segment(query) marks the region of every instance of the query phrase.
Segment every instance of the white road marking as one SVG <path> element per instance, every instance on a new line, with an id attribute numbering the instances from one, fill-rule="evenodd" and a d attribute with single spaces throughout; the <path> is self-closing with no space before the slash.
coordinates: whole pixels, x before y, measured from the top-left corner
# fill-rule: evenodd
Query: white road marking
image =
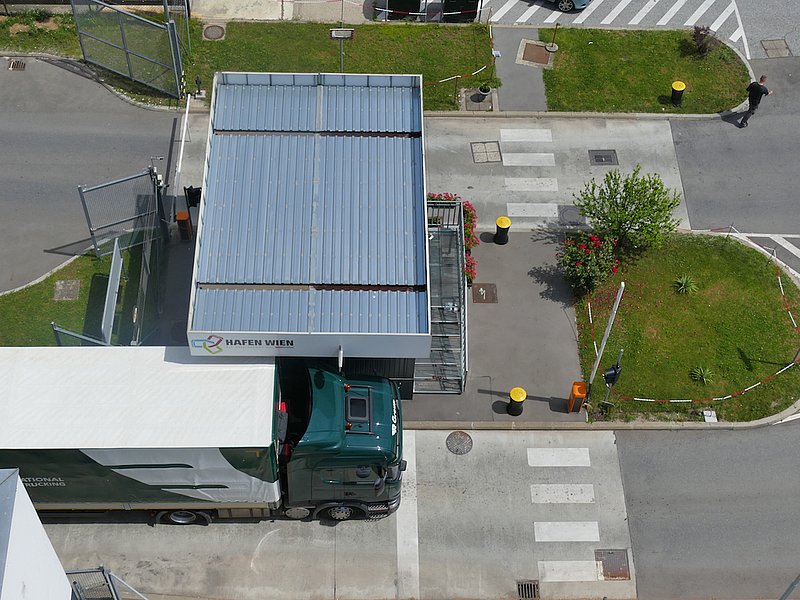
<path id="1" fill-rule="evenodd" d="M 791 415 L 775 423 L 772 424 L 774 425 L 790 422 L 795 420 L 800 419 L 800 413 L 796 413 L 798 414 Z"/>
<path id="2" fill-rule="evenodd" d="M 528 448 L 527 451 L 529 466 L 536 467 L 587 467 L 591 466 L 589 452 L 589 448 Z"/>
<path id="3" fill-rule="evenodd" d="M 596 521 L 568 521 L 563 522 L 534 522 L 534 538 L 536 542 L 599 542 L 599 527 Z"/>
<path id="4" fill-rule="evenodd" d="M 800 258 L 800 248 L 797 247 L 785 241 L 782 237 L 772 235 L 768 236 L 779 245 L 785 249 L 796 257 Z"/>
<path id="5" fill-rule="evenodd" d="M 552 142 L 552 131 L 549 129 L 500 129 L 500 139 L 501 143 L 510 142 Z"/>
<path id="6" fill-rule="evenodd" d="M 420 598 L 419 543 L 416 468 L 416 445 L 415 430 L 403 430 L 403 456 L 407 463 L 406 470 L 403 474 L 401 503 L 396 513 L 397 577 L 397 593 L 399 598 Z"/>
<path id="7" fill-rule="evenodd" d="M 507 203 L 507 216 L 511 217 L 546 218 L 558 218 L 558 205 L 549 203 Z"/>
<path id="8" fill-rule="evenodd" d="M 537 504 L 563 503 L 578 504 L 587 504 L 595 502 L 594 488 L 593 484 L 531 484 L 531 491 L 532 503 Z"/>
<path id="9" fill-rule="evenodd" d="M 517 4 L 518 0 L 508 0 L 499 10 L 490 17 L 490 22 L 496 22 L 506 14 L 512 8 Z"/>
<path id="10" fill-rule="evenodd" d="M 534 4 L 524 12 L 516 21 L 516 23 L 524 23 L 540 8 L 540 4 Z"/>
<path id="11" fill-rule="evenodd" d="M 740 27 L 729 37 L 729 41 L 736 42 L 743 37 L 744 32 L 742 27 Z"/>
<path id="12" fill-rule="evenodd" d="M 672 7 L 667 11 L 657 23 L 657 25 L 661 26 L 667 24 L 671 19 L 682 7 L 688 0 L 676 0 Z"/>
<path id="13" fill-rule="evenodd" d="M 732 1 L 712 24 L 710 27 L 711 30 L 716 32 L 734 11 L 735 7 Z"/>
<path id="14" fill-rule="evenodd" d="M 749 47 L 746 36 L 744 32 L 744 28 L 741 19 L 740 14 L 738 10 L 738 6 L 736 5 L 735 0 L 733 0 L 733 3 L 735 10 L 736 17 L 738 25 L 737 33 L 741 32 L 740 33 L 739 37 L 741 37 L 744 48 L 746 60 L 750 60 L 751 57 Z"/>
<path id="15" fill-rule="evenodd" d="M 505 178 L 505 189 L 511 191 L 548 191 L 553 192 L 558 191 L 558 184 L 556 178 Z"/>
<path id="16" fill-rule="evenodd" d="M 539 582 L 567 582 L 598 581 L 602 579 L 601 571 L 602 567 L 597 561 L 538 561 Z"/>
<path id="17" fill-rule="evenodd" d="M 551 13 L 548 17 L 544 19 L 543 23 L 552 23 L 556 21 L 563 14 L 561 11 L 555 10 L 551 12 Z"/>
<path id="18" fill-rule="evenodd" d="M 555 166 L 554 153 L 513 153 L 503 152 L 502 161 L 505 166 Z"/>
<path id="19" fill-rule="evenodd" d="M 582 12 L 573 22 L 573 24 L 578 24 L 582 23 L 602 4 L 603 0 L 595 0 L 585 8 Z"/>
<path id="20" fill-rule="evenodd" d="M 631 0 L 621 0 L 617 5 L 601 22 L 601 24 L 606 25 L 612 23 L 621 12 L 627 7 Z"/>
<path id="21" fill-rule="evenodd" d="M 684 24 L 686 26 L 693 26 L 706 11 L 713 5 L 716 0 L 705 0 Z"/>
<path id="22" fill-rule="evenodd" d="M 655 7 L 659 0 L 649 0 L 640 10 L 629 23 L 629 25 L 635 25 L 639 24 L 642 19 Z"/>

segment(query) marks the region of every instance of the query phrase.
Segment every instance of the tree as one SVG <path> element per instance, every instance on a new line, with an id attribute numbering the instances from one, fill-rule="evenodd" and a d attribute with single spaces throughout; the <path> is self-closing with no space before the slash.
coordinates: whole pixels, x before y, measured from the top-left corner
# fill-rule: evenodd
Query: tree
<path id="1" fill-rule="evenodd" d="M 632 174 L 623 178 L 617 169 L 606 174 L 603 183 L 599 186 L 593 178 L 575 199 L 575 204 L 579 209 L 581 215 L 586 216 L 593 228 L 604 237 L 610 237 L 618 240 L 623 249 L 640 249 L 661 244 L 666 234 L 675 230 L 679 222 L 672 218 L 672 212 L 680 203 L 680 193 L 669 191 L 657 174 L 640 175 L 641 167 L 637 164 Z"/>

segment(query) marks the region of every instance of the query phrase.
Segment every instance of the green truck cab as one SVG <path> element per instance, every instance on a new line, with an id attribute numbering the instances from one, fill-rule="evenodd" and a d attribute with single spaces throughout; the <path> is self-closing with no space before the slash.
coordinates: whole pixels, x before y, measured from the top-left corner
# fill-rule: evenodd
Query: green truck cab
<path id="1" fill-rule="evenodd" d="M 401 406 L 397 386 L 388 379 L 373 377 L 346 378 L 325 368 L 309 366 L 281 370 L 281 378 L 291 378 L 291 384 L 282 386 L 284 393 L 279 396 L 277 411 L 287 416 L 275 420 L 278 426 L 285 421 L 285 432 L 278 432 L 279 464 L 282 486 L 286 491 L 284 499 L 284 512 L 289 518 L 320 517 L 342 520 L 358 517 L 375 519 L 390 515 L 400 505 L 402 472 L 406 469 L 402 454 Z"/>

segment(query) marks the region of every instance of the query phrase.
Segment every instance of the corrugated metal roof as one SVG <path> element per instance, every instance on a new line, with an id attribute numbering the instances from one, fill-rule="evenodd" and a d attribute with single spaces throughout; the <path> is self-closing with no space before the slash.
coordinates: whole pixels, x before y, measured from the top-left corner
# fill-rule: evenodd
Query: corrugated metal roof
<path id="1" fill-rule="evenodd" d="M 389 137 L 244 136 L 214 135 L 205 195 L 207 200 L 203 220 L 203 236 L 197 278 L 199 283 L 405 285 L 425 285 L 425 239 L 421 138 Z"/>
<path id="2" fill-rule="evenodd" d="M 294 76 L 283 74 L 240 74 L 237 78 L 229 74 L 224 74 L 215 91 L 215 107 L 213 125 L 214 131 L 337 132 L 368 132 L 419 133 L 422 129 L 422 115 L 418 78 L 407 76 L 351 75 L 323 75 Z"/>
<path id="3" fill-rule="evenodd" d="M 427 333 L 427 293 L 422 291 L 375 291 L 323 290 L 207 289 L 201 288 L 196 293 L 194 328 L 200 331 L 251 331 L 319 333 L 376 333 L 395 334 Z"/>
<path id="4" fill-rule="evenodd" d="M 218 73 L 213 102 L 213 123 L 199 227 L 191 331 L 321 331 L 428 333 L 427 250 L 420 80 L 419 76 L 336 75 Z M 250 288 L 246 286 L 299 285 L 320 289 L 290 290 Z M 214 289 L 200 289 L 211 283 Z"/>

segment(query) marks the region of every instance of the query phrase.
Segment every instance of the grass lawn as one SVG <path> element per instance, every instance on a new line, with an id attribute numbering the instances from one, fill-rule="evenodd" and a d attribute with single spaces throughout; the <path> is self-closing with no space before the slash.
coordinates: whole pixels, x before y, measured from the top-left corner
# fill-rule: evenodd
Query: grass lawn
<path id="1" fill-rule="evenodd" d="M 16 292 L 0 296 L 0 346 L 55 346 L 56 342 L 50 323 L 54 321 L 58 326 L 96 339 L 100 337 L 101 322 L 111 262 L 110 256 L 99 258 L 87 254 L 78 258 L 39 283 Z M 139 273 L 141 262 L 141 252 L 135 248 L 129 251 L 123 251 L 124 266 L 117 307 L 117 319 L 121 321 L 115 326 L 112 341 L 115 345 L 126 345 L 130 343 L 133 328 L 129 322 L 137 298 Z M 77 300 L 54 300 L 55 283 L 59 280 L 81 280 L 80 292 Z M 125 273 L 130 274 L 130 280 L 126 281 Z M 120 316 L 127 315 L 127 319 Z"/>
<path id="2" fill-rule="evenodd" d="M 354 39 L 344 43 L 346 73 L 385 73 L 422 74 L 425 87 L 423 93 L 425 110 L 451 110 L 456 108 L 454 97 L 455 83 L 434 84 L 438 80 L 457 75 L 466 75 L 491 62 L 491 49 L 488 29 L 485 25 L 449 26 L 430 24 L 376 24 L 355 25 Z M 192 21 L 192 55 L 186 60 L 185 73 L 188 86 L 199 75 L 206 89 L 210 88 L 213 73 L 219 70 L 281 72 L 340 72 L 339 43 L 328 38 L 331 24 L 287 22 L 263 23 L 228 23 L 223 41 L 202 41 L 199 22 Z M 484 80 L 480 76 L 462 79 L 459 87 L 476 86 Z M 487 77 L 492 73 L 488 68 L 485 72 Z"/>
<path id="3" fill-rule="evenodd" d="M 595 336 L 600 343 L 620 280 L 626 281 L 626 289 L 601 365 L 606 368 L 614 362 L 621 347 L 624 351 L 621 377 L 614 390 L 622 395 L 659 399 L 696 399 L 700 402 L 689 404 L 648 403 L 624 399 L 612 393 L 605 417 L 599 411 L 605 390 L 600 369 L 594 383 L 593 412 L 595 417 L 627 420 L 642 416 L 646 418 L 697 419 L 697 411 L 712 405 L 720 418 L 729 421 L 746 421 L 768 416 L 786 408 L 800 396 L 800 365 L 743 395 L 714 402 L 708 399 L 735 393 L 767 377 L 792 361 L 800 346 L 800 331 L 794 330 L 781 297 L 776 268 L 767 258 L 732 238 L 674 234 L 659 250 L 650 250 L 596 290 L 592 297 Z M 579 333 L 579 349 L 584 377 L 588 377 L 595 357 L 585 298 L 576 304 Z M 681 296 L 672 289 L 672 280 L 684 274 L 690 274 L 699 287 L 696 293 Z M 794 316 L 800 316 L 800 290 L 784 275 L 781 280 Z M 705 385 L 691 380 L 689 372 L 697 366 L 709 368 L 713 373 L 712 382 Z"/>
<path id="4" fill-rule="evenodd" d="M 749 76 L 745 67 L 734 51 L 720 43 L 703 59 L 696 54 L 690 31 L 623 31 L 580 29 L 559 29 L 556 41 L 558 45 L 554 68 L 543 72 L 549 111 L 701 113 L 715 113 L 734 107 L 745 99 Z M 671 105 L 671 85 L 678 80 L 687 84 L 681 108 Z M 541 41 L 552 40 L 552 29 L 539 31 Z"/>
<path id="5" fill-rule="evenodd" d="M 71 13 L 60 14 L 51 16 L 47 12 L 35 10 L 9 16 L 0 16 L 0 49 L 21 52 L 44 52 L 67 57 L 78 58 L 82 56 L 74 22 Z"/>

